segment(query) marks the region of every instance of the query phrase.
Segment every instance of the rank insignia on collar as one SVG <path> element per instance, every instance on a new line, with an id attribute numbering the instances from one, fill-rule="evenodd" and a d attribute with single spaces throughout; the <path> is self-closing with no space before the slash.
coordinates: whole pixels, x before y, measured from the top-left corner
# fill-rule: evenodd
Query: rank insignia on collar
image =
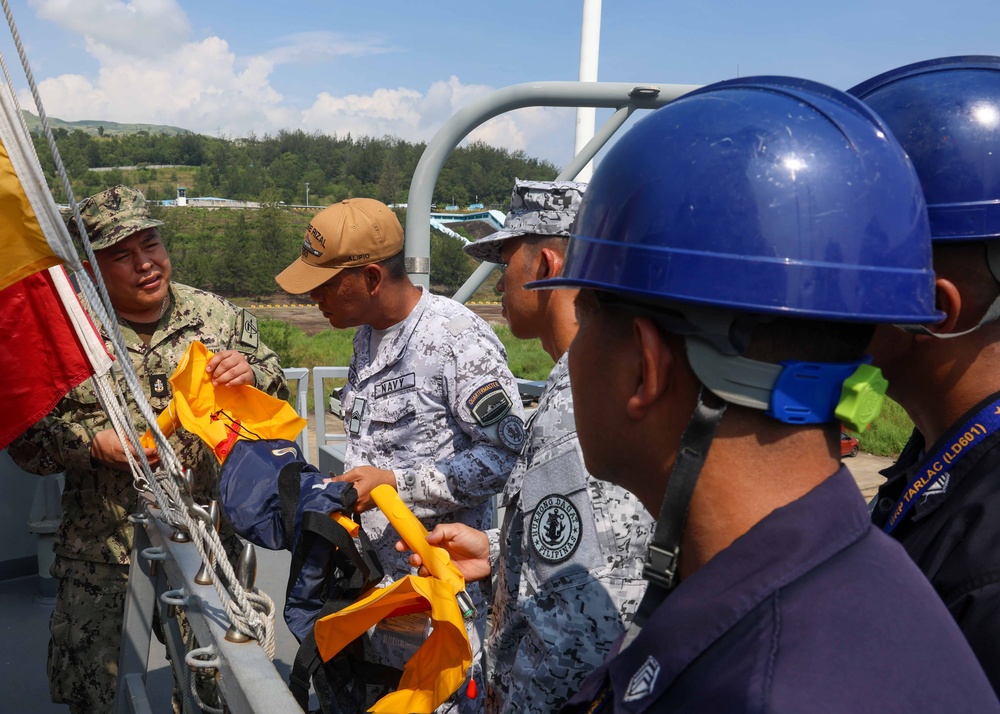
<path id="1" fill-rule="evenodd" d="M 660 670 L 660 666 L 656 659 L 649 655 L 643 664 L 635 673 L 630 680 L 628 687 L 623 697 L 624 702 L 636 701 L 646 697 L 653 692 Z"/>
<path id="2" fill-rule="evenodd" d="M 165 397 L 169 396 L 169 383 L 166 374 L 151 374 L 149 378 L 150 382 L 150 394 L 154 397 Z"/>

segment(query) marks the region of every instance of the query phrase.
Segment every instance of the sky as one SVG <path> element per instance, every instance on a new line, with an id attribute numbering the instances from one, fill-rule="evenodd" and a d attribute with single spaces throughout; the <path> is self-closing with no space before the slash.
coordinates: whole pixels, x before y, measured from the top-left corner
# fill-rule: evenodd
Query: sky
<path id="1" fill-rule="evenodd" d="M 283 129 L 341 135 L 395 136 L 408 141 L 429 141 L 444 121 L 462 107 L 493 90 L 522 82 L 578 79 L 582 0 L 507 0 L 503 3 L 403 0 L 269 0 L 8 0 L 48 115 L 62 119 L 167 124 L 214 136 L 263 136 Z M 603 0 L 598 80 L 643 83 L 705 84 L 738 76 L 777 74 L 804 77 L 845 89 L 878 73 L 913 61 L 959 54 L 1000 54 L 1000 1 L 932 2 L 925 0 L 844 0 L 834 3 L 782 0 L 671 2 L 667 0 Z M 503 115 L 477 129 L 471 137 L 564 165 L 573 155 L 575 112 L 567 109 L 529 108 Z M 8 32 L 0 45 L 24 108 L 33 108 Z M 611 112 L 600 110 L 598 124 Z"/>

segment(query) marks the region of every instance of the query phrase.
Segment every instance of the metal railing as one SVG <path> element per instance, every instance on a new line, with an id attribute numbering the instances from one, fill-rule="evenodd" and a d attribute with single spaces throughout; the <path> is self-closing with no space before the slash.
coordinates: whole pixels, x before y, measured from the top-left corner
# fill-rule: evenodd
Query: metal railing
<path id="1" fill-rule="evenodd" d="M 295 391 L 296 397 L 295 404 L 296 412 L 302 417 L 308 420 L 309 416 L 308 409 L 308 394 L 310 382 L 310 371 L 306 368 L 284 368 L 283 372 L 287 382 L 295 382 Z M 310 442 L 308 429 L 303 429 L 295 440 L 298 444 L 306 460 L 310 460 Z"/>
<path id="2" fill-rule="evenodd" d="M 434 188 L 444 164 L 452 150 L 477 127 L 502 113 L 526 107 L 582 107 L 611 108 L 617 110 L 558 176 L 557 180 L 573 180 L 637 109 L 655 109 L 699 87 L 700 85 L 549 81 L 519 84 L 494 91 L 463 108 L 449 119 L 436 134 L 421 156 L 410 185 L 405 243 L 405 254 L 407 271 L 415 283 L 428 287 L 430 269 L 430 215 Z M 494 263 L 483 263 L 453 297 L 456 301 L 465 302 L 482 284 L 496 267 Z"/>
<path id="3" fill-rule="evenodd" d="M 317 437 L 318 467 L 323 473 L 340 474 L 344 472 L 344 449 L 346 445 L 346 433 L 327 432 L 327 420 L 331 415 L 328 405 L 329 391 L 326 384 L 327 379 L 347 379 L 349 367 L 313 367 L 315 428 Z"/>
<path id="4" fill-rule="evenodd" d="M 228 711 L 293 714 L 300 711 L 286 684 L 278 674 L 264 650 L 255 641 L 235 642 L 226 639 L 230 625 L 215 587 L 194 581 L 203 563 L 193 543 L 173 542 L 171 528 L 148 513 L 142 516 L 134 516 L 135 534 L 126 601 L 114 714 L 152 714 L 145 683 L 154 614 L 157 610 L 176 681 L 182 683 L 184 712 L 200 712 L 188 686 L 195 667 L 207 670 L 214 675 Z M 186 653 L 177 619 L 177 610 L 182 609 L 200 648 Z"/>

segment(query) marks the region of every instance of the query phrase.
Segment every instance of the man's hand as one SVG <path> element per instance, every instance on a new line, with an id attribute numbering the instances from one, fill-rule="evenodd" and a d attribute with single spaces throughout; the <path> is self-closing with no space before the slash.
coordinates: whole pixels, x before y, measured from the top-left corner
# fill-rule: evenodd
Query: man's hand
<path id="1" fill-rule="evenodd" d="M 128 460 L 125 454 L 125 449 L 114 430 L 104 430 L 96 433 L 90 448 L 90 452 L 92 459 L 115 469 L 128 472 L 130 468 Z M 144 451 L 147 459 L 152 465 L 159 460 L 156 448 L 145 448 Z M 128 444 L 129 451 L 135 456 L 136 451 Z"/>
<path id="2" fill-rule="evenodd" d="M 489 540 L 487 534 L 461 523 L 438 524 L 427 536 L 427 542 L 432 545 L 444 548 L 449 554 L 453 562 L 468 583 L 488 578 L 491 573 L 489 558 Z M 420 556 L 414 552 L 408 560 L 411 566 L 420 568 L 419 575 L 426 576 L 430 574 L 424 567 Z M 405 552 L 409 549 L 403 541 L 397 541 L 395 548 L 399 552 Z"/>
<path id="3" fill-rule="evenodd" d="M 345 482 L 353 484 L 358 494 L 358 499 L 355 505 L 355 512 L 360 513 L 376 506 L 370 496 L 372 489 L 381 484 L 386 484 L 396 488 L 396 478 L 393 471 L 380 469 L 370 465 L 363 465 L 350 470 L 344 474 L 324 481 Z"/>
<path id="4" fill-rule="evenodd" d="M 237 350 L 224 350 L 215 354 L 206 365 L 206 372 L 211 375 L 213 386 L 236 386 L 248 384 L 255 387 L 256 378 L 251 367 L 242 353 Z"/>

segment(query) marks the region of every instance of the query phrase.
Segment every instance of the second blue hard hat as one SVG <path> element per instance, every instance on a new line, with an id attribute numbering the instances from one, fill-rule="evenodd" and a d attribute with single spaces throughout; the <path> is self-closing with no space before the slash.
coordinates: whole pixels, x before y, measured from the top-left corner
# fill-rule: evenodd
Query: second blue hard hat
<path id="1" fill-rule="evenodd" d="M 918 323 L 939 321 L 941 315 L 935 311 L 929 230 L 924 200 L 914 168 L 881 120 L 866 105 L 840 91 L 810 81 L 779 77 L 737 79 L 703 87 L 656 111 L 632 128 L 612 147 L 595 172 L 577 218 L 562 277 L 533 284 L 538 287 L 575 286 L 609 291 L 645 300 L 701 304 L 746 313 L 870 322 Z"/>
<path id="2" fill-rule="evenodd" d="M 873 108 L 888 125 L 911 159 L 920 178 L 927 203 L 933 240 L 956 241 L 1000 237 L 1000 56 L 961 56 L 936 59 L 904 66 L 879 75 L 847 90 Z"/>

